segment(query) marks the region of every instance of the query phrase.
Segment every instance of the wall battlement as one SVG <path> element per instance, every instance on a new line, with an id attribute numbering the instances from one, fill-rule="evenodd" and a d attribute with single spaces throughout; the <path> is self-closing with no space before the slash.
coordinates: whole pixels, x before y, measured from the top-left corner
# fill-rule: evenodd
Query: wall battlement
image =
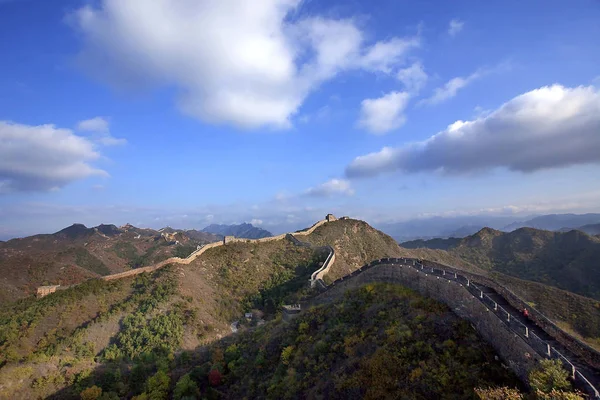
<path id="1" fill-rule="evenodd" d="M 292 233 L 287 233 L 265 238 L 255 239 L 236 238 L 232 236 L 225 236 L 223 240 L 207 244 L 198 249 L 193 252 L 186 258 L 172 257 L 152 266 L 144 267 L 131 270 L 119 273 L 104 276 L 100 279 L 107 281 L 124 278 L 143 273 L 152 272 L 163 267 L 168 264 L 189 264 L 209 249 L 231 243 L 239 242 L 260 243 L 285 239 L 289 234 L 296 239 L 295 236 L 305 236 L 311 234 L 315 229 L 329 221 L 325 219 L 322 220 L 318 221 L 305 231 Z M 329 263 L 329 267 L 333 263 L 333 259 Z M 331 214 L 327 215 L 332 216 L 335 221 L 335 217 Z"/>
<path id="2" fill-rule="evenodd" d="M 384 258 L 370 263 L 327 286 L 322 281 L 316 286 L 322 288 L 323 292 L 312 301 L 310 305 L 321 304 L 341 295 L 349 289 L 361 286 L 370 282 L 388 282 L 399 283 L 446 304 L 460 317 L 469 320 L 478 331 L 496 350 L 522 380 L 527 381 L 528 372 L 534 367 L 536 359 L 546 358 L 559 359 L 571 373 L 571 378 L 576 386 L 595 399 L 600 399 L 600 373 L 595 361 L 600 354 L 591 348 L 584 354 L 579 354 L 580 348 L 572 348 L 568 342 L 563 342 L 532 320 L 521 315 L 520 311 L 504 298 L 503 293 L 479 281 L 487 279 L 452 269 L 428 265 L 415 259 L 405 258 Z"/>

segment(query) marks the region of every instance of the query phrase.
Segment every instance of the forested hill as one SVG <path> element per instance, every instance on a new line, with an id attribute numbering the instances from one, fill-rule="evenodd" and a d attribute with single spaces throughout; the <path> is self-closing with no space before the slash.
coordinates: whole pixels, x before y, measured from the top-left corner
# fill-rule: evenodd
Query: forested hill
<path id="1" fill-rule="evenodd" d="M 419 248 L 444 249 L 453 255 L 486 270 L 499 272 L 519 278 L 546 284 L 596 299 L 600 299 L 600 239 L 577 230 L 565 232 L 554 232 L 529 228 L 523 228 L 507 233 L 488 228 L 484 228 L 477 233 L 462 239 L 438 239 L 426 241 L 415 241 L 402 243 L 401 246 L 414 249 Z"/>

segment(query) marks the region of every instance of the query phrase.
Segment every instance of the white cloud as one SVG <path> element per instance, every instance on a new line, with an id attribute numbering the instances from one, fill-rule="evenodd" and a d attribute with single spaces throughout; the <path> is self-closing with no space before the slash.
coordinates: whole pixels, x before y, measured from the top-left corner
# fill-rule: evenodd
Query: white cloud
<path id="1" fill-rule="evenodd" d="M 397 170 L 406 172 L 431 171 L 440 170 L 447 173 L 459 173 L 490 169 L 500 167 L 515 171 L 530 172 L 542 169 L 555 168 L 579 164 L 600 163 L 600 90 L 591 86 L 567 88 L 557 84 L 530 91 L 512 99 L 488 115 L 469 121 L 457 121 L 444 130 L 424 141 L 397 148 L 385 147 L 380 151 L 355 158 L 347 168 L 345 173 L 349 177 L 371 176 Z"/>
<path id="2" fill-rule="evenodd" d="M 354 190 L 352 189 L 349 181 L 341 179 L 332 179 L 328 181 L 315 187 L 310 188 L 305 191 L 305 195 L 317 197 L 330 197 L 334 195 L 341 195 L 350 196 L 354 194 Z"/>
<path id="3" fill-rule="evenodd" d="M 377 134 L 384 134 L 390 131 L 398 128 L 404 124 L 406 119 L 404 114 L 404 110 L 408 102 L 410 95 L 406 92 L 390 92 L 382 97 L 374 99 L 366 99 L 361 102 L 361 114 L 358 125 L 372 133 Z"/>
<path id="4" fill-rule="evenodd" d="M 4 121 L 0 121 L 0 193 L 5 193 L 23 191 L 44 191 L 55 190 L 64 186 L 73 181 L 95 175 L 108 176 L 105 171 L 95 168 L 89 163 L 101 157 L 93 143 L 88 139 L 75 135 L 71 130 L 57 128 L 53 125 L 31 126 Z"/>
<path id="5" fill-rule="evenodd" d="M 315 16 L 291 19 L 287 17 L 296 10 L 301 0 L 267 0 L 258 2 L 242 0 L 209 1 L 131 0 L 103 0 L 98 7 L 86 6 L 71 15 L 71 20 L 82 34 L 85 44 L 79 60 L 92 74 L 119 86 L 173 86 L 179 89 L 178 105 L 183 112 L 209 122 L 228 123 L 247 128 L 266 126 L 282 128 L 290 126 L 290 117 L 295 114 L 305 98 L 323 82 L 346 70 L 353 69 L 388 72 L 401 62 L 408 51 L 419 44 L 418 38 L 394 38 L 367 46 L 362 31 L 349 19 L 335 20 Z"/>
<path id="6" fill-rule="evenodd" d="M 417 37 L 404 39 L 398 38 L 383 42 L 379 42 L 372 46 L 362 58 L 361 63 L 364 69 L 387 73 L 391 73 L 393 67 L 404 62 L 404 57 L 411 49 L 420 46 L 420 41 Z"/>
<path id="7" fill-rule="evenodd" d="M 415 62 L 409 67 L 404 69 L 400 69 L 397 73 L 396 77 L 404 86 L 407 91 L 413 93 L 417 93 L 423 88 L 427 81 L 428 77 L 427 73 L 425 72 L 421 63 L 419 62 Z"/>
<path id="8" fill-rule="evenodd" d="M 252 219 L 250 223 L 255 226 L 259 226 L 263 224 L 263 220 L 259 219 Z"/>
<path id="9" fill-rule="evenodd" d="M 461 21 L 457 19 L 452 19 L 449 24 L 448 33 L 449 35 L 453 37 L 457 34 L 462 30 L 464 26 L 464 22 Z"/>
<path id="10" fill-rule="evenodd" d="M 102 117 L 96 117 L 91 119 L 85 120 L 78 122 L 77 127 L 78 131 L 100 132 L 104 133 L 109 131 L 109 124 L 108 120 Z"/>
<path id="11" fill-rule="evenodd" d="M 78 122 L 77 126 L 77 130 L 81 132 L 91 132 L 94 134 L 92 138 L 95 142 L 106 146 L 119 145 L 123 145 L 127 143 L 126 139 L 118 138 L 113 137 L 110 132 L 109 127 L 109 122 L 106 118 L 100 117 L 94 117 L 94 118 Z"/>
<path id="12" fill-rule="evenodd" d="M 428 104 L 433 105 L 441 103 L 452 98 L 456 96 L 459 90 L 465 87 L 469 84 L 478 79 L 484 75 L 484 73 L 480 71 L 477 71 L 472 74 L 466 77 L 456 77 L 447 82 L 444 86 L 435 89 L 433 94 L 430 98 L 422 100 L 419 104 Z"/>

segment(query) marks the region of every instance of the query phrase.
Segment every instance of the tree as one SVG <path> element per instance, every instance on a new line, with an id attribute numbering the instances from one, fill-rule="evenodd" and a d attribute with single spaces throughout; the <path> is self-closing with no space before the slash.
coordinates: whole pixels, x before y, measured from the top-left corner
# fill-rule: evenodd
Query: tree
<path id="1" fill-rule="evenodd" d="M 540 400 L 585 400 L 581 393 L 577 392 L 572 392 L 553 389 L 548 393 L 544 393 L 540 391 L 536 391 L 536 397 Z"/>
<path id="2" fill-rule="evenodd" d="M 513 389 L 506 387 L 498 387 L 494 388 L 486 388 L 488 389 L 476 388 L 475 391 L 476 395 L 482 400 L 523 400 L 523 395 L 517 389 Z"/>
<path id="3" fill-rule="evenodd" d="M 534 391 L 539 391 L 545 393 L 549 393 L 554 389 L 561 390 L 570 389 L 571 385 L 567 379 L 570 373 L 563 368 L 560 360 L 551 360 L 545 359 L 540 361 L 538 365 L 529 373 L 529 382 Z"/>
<path id="4" fill-rule="evenodd" d="M 149 400 L 163 400 L 167 398 L 170 381 L 169 377 L 164 371 L 160 370 L 146 381 L 146 391 Z"/>
<path id="5" fill-rule="evenodd" d="M 200 392 L 198 386 L 191 377 L 189 373 L 181 377 L 178 381 L 176 385 L 174 390 L 173 397 L 176 400 L 180 400 L 184 398 L 196 398 L 200 396 Z"/>
<path id="6" fill-rule="evenodd" d="M 99 387 L 94 385 L 94 386 L 87 388 L 80 393 L 81 399 L 84 400 L 96 400 L 100 397 L 102 393 L 102 389 Z"/>
<path id="7" fill-rule="evenodd" d="M 219 386 L 221 383 L 222 376 L 218 369 L 213 369 L 209 372 L 208 379 L 211 386 Z"/>

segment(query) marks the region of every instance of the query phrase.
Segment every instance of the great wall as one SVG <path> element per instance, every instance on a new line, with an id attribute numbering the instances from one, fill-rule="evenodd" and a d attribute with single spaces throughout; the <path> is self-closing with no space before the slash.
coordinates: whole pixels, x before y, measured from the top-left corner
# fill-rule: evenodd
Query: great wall
<path id="1" fill-rule="evenodd" d="M 418 291 L 421 295 L 433 298 L 446 304 L 460 317 L 469 321 L 482 337 L 492 345 L 501 357 L 516 374 L 526 383 L 529 372 L 540 358 L 559 359 L 571 374 L 571 378 L 576 387 L 594 399 L 600 399 L 600 353 L 563 331 L 538 311 L 534 309 L 507 289 L 485 277 L 468 273 L 435 263 L 409 258 L 385 258 L 373 261 L 350 274 L 327 285 L 321 280 L 316 286 L 321 288 L 321 293 L 302 307 L 304 308 L 330 302 L 333 298 L 338 298 L 349 289 L 356 288 L 372 282 L 386 282 L 399 283 Z M 520 312 L 525 306 L 532 311 L 526 319 Z"/>
<path id="2" fill-rule="evenodd" d="M 325 219 L 319 221 L 313 224 L 308 230 L 291 233 L 286 233 L 275 236 L 256 239 L 237 238 L 230 236 L 225 236 L 223 240 L 207 244 L 193 252 L 187 258 L 172 257 L 152 266 L 144 267 L 131 270 L 119 273 L 103 276 L 101 279 L 108 281 L 132 276 L 155 271 L 169 264 L 189 264 L 202 254 L 207 250 L 213 248 L 236 242 L 253 243 L 261 243 L 285 239 L 287 237 L 306 236 L 310 234 L 319 227 L 325 223 L 337 220 L 332 214 L 328 214 Z M 329 257 L 321 269 L 322 272 L 321 277 L 330 269 L 327 263 L 332 264 L 336 257 Z"/>
<path id="3" fill-rule="evenodd" d="M 301 309 L 329 302 L 348 290 L 372 282 L 394 282 L 412 288 L 424 296 L 433 298 L 446 304 L 460 317 L 469 321 L 484 339 L 490 343 L 513 371 L 526 383 L 529 371 L 535 366 L 536 360 L 543 358 L 559 359 L 570 372 L 574 384 L 592 398 L 600 399 L 600 353 L 563 330 L 509 290 L 488 278 L 429 261 L 409 258 L 385 258 L 373 261 L 350 274 L 327 285 L 323 279 L 335 261 L 335 252 L 332 246 L 324 246 L 328 255 L 322 266 L 311 275 L 310 285 L 321 293 L 303 305 Z M 309 243 L 300 241 L 296 236 L 308 236 L 323 224 L 337 220 L 329 213 L 325 219 L 319 221 L 306 230 L 258 239 L 246 239 L 227 236 L 221 241 L 204 245 L 185 258 L 173 257 L 155 265 L 105 276 L 100 279 L 108 281 L 154 271 L 172 263 L 189 264 L 209 249 L 235 242 L 259 243 L 287 239 L 299 246 L 313 246 Z M 530 310 L 530 317 L 526 320 L 519 311 L 526 307 Z"/>

